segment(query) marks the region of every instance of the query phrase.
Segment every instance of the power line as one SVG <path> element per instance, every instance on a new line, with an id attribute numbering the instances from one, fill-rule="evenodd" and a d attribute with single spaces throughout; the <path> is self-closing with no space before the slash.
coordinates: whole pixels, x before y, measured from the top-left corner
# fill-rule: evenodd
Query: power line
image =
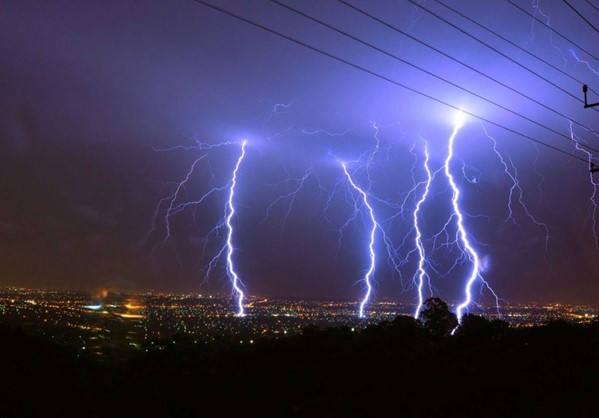
<path id="1" fill-rule="evenodd" d="M 589 56 L 599 62 L 599 58 L 598 58 L 587 50 L 576 43 L 561 33 L 532 14 L 515 3 L 511 0 L 505 0 L 519 10 L 541 24 L 571 44 L 575 46 L 580 50 L 584 52 Z"/>
<path id="2" fill-rule="evenodd" d="M 599 12 L 599 8 L 593 4 L 590 0 L 585 0 L 589 5 L 597 11 Z"/>
<path id="3" fill-rule="evenodd" d="M 564 3 L 582 19 L 594 30 L 599 33 L 599 30 L 582 14 L 572 5 L 566 0 L 563 0 Z"/>
<path id="4" fill-rule="evenodd" d="M 534 124 L 570 141 L 570 137 L 554 129 L 511 109 L 485 97 L 477 93 L 429 71 L 400 57 L 333 26 L 323 21 L 278 0 L 269 0 L 272 2 L 292 12 L 319 24 L 329 29 L 360 43 L 385 55 L 401 62 L 463 91 L 480 99 L 500 108 L 529 122 Z M 581 143 L 580 145 L 599 154 L 599 149 Z"/>
<path id="5" fill-rule="evenodd" d="M 496 83 L 518 95 L 527 99 L 551 112 L 572 122 L 588 131 L 599 135 L 599 133 L 582 123 L 571 118 L 557 110 L 525 94 L 473 67 L 466 63 L 421 40 L 389 23 L 344 0 L 337 0 L 338 2 L 371 19 L 378 22 L 392 30 L 393 30 L 417 42 L 455 62 L 465 67 L 487 79 Z"/>
<path id="6" fill-rule="evenodd" d="M 432 0 L 434 1 L 484 30 L 489 32 L 523 52 L 537 59 L 561 74 L 580 84 L 585 84 L 584 81 L 578 79 L 574 77 L 565 71 L 556 66 L 524 48 L 512 41 L 501 35 L 501 34 L 490 29 L 480 23 L 448 5 L 440 0 Z M 599 93 L 591 89 L 590 90 L 599 95 Z"/>
<path id="7" fill-rule="evenodd" d="M 461 28 L 422 5 L 412 0 L 407 0 L 407 1 L 425 11 L 433 16 L 449 25 L 455 29 L 479 43 L 483 45 L 530 73 L 536 76 L 581 103 L 584 103 L 579 97 L 571 93 L 555 83 L 532 70 L 485 42 L 477 38 Z"/>
<path id="8" fill-rule="evenodd" d="M 313 51 L 359 70 L 373 76 L 403 88 L 416 94 L 460 112 L 464 113 L 482 121 L 501 128 L 507 131 L 570 157 L 588 164 L 588 161 L 574 154 L 568 152 L 510 128 L 477 115 L 469 111 L 464 110 L 455 105 L 449 103 L 384 76 L 345 59 L 311 45 L 258 23 L 232 12 L 202 0 L 194 0 L 194 1 L 207 7 L 258 28 Z"/>

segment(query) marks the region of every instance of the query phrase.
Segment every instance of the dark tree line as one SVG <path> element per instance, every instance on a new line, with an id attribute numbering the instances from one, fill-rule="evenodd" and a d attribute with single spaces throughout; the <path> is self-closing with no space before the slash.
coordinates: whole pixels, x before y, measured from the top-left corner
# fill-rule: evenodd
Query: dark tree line
<path id="1" fill-rule="evenodd" d="M 74 351 L 7 327 L 0 327 L 0 356 L 2 375 L 0 386 L 0 417 L 60 417 L 162 417 L 243 416 L 323 416 L 480 417 L 598 417 L 599 363 L 599 324 L 573 325 L 564 321 L 556 321 L 541 327 L 514 330 L 501 321 L 490 321 L 480 316 L 465 315 L 460 327 L 444 301 L 429 298 L 422 313 L 422 322 L 405 316 L 370 326 L 358 333 L 344 327 L 321 330 L 315 327 L 307 327 L 301 335 L 275 340 L 260 340 L 250 345 L 224 339 L 211 344 L 199 345 L 184 336 L 175 336 L 176 344 L 155 342 L 163 350 L 149 350 L 126 360 L 106 359 L 102 362 L 78 356 Z"/>

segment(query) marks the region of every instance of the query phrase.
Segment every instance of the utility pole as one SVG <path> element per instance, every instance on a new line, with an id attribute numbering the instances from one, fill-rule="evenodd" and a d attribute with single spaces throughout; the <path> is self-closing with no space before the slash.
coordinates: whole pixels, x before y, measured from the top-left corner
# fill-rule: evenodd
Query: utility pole
<path id="1" fill-rule="evenodd" d="M 598 106 L 599 104 L 599 102 L 588 104 L 587 98 L 588 86 L 589 85 L 584 84 L 582 88 L 583 89 L 584 99 L 584 108 L 588 108 Z"/>
<path id="2" fill-rule="evenodd" d="M 589 108 L 597 106 L 599 106 L 599 102 L 597 102 L 589 104 L 588 101 L 587 97 L 588 89 L 588 85 L 584 84 L 582 88 L 584 96 L 584 109 Z M 599 168 L 596 164 L 591 161 L 589 163 L 589 169 L 590 173 L 595 173 L 599 172 Z"/>

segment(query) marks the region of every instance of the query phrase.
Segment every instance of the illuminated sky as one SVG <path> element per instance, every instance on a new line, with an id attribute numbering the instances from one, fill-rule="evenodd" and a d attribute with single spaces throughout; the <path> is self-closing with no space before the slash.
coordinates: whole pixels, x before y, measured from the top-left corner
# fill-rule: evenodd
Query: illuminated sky
<path id="1" fill-rule="evenodd" d="M 217 12 L 191 0 L 172 1 L 42 2 L 8 2 L 0 15 L 0 169 L 0 285 L 178 290 L 229 292 L 223 264 L 203 283 L 203 269 L 223 243 L 223 233 L 206 242 L 208 233 L 222 215 L 228 193 L 216 193 L 199 206 L 172 217 L 172 237 L 164 243 L 164 218 L 151 228 L 157 206 L 187 174 L 194 160 L 206 153 L 185 188 L 191 200 L 227 182 L 240 151 L 236 145 L 205 151 L 177 149 L 158 153 L 154 149 L 248 139 L 247 154 L 238 176 L 235 244 L 237 269 L 251 295 L 359 299 L 365 287 L 358 282 L 368 265 L 368 223 L 362 216 L 348 226 L 340 242 L 338 229 L 352 213 L 345 184 L 337 159 L 354 160 L 373 151 L 377 134 L 381 144 L 370 168 L 375 212 L 382 221 L 389 218 L 416 181 L 425 179 L 422 138 L 428 140 L 433 170 L 443 163 L 455 110 L 393 84 Z M 484 277 L 504 301 L 599 302 L 599 250 L 594 246 L 588 165 L 568 154 L 587 159 L 570 141 L 569 120 L 549 109 L 599 131 L 599 113 L 583 107 L 580 81 L 599 91 L 599 62 L 582 50 L 598 55 L 599 34 L 562 2 L 513 1 L 577 43 L 571 45 L 506 1 L 442 1 L 556 67 L 552 68 L 431 0 L 426 7 L 531 70 L 526 70 L 407 1 L 350 2 L 475 69 L 479 74 L 335 1 L 285 1 L 292 6 L 502 106 L 496 106 L 266 0 L 212 1 L 217 5 L 416 90 L 565 151 L 561 153 L 471 116 L 456 136 L 454 172 L 462 188 L 461 206 L 471 215 L 465 222 L 485 265 Z M 376 245 L 379 255 L 374 279 L 376 296 L 415 302 L 416 293 L 409 283 L 417 264 L 414 257 L 402 268 L 403 279 L 389 269 L 380 236 Z M 440 176 L 421 214 L 428 238 L 441 227 L 450 207 L 447 185 Z M 533 222 L 516 201 L 512 221 L 506 221 L 511 183 L 482 127 L 494 138 L 504 159 L 516 168 L 528 211 L 550 231 L 546 249 L 544 227 Z M 458 268 L 444 277 L 432 276 L 436 292 L 453 303 L 460 298 L 466 270 Z M 409 220 L 420 190 L 406 200 L 405 220 L 385 222 L 385 232 L 396 244 L 413 238 Z M 312 170 L 286 215 L 291 199 L 277 199 L 291 191 L 308 169 Z M 599 150 L 599 139 L 575 124 L 574 131 L 583 142 Z M 574 6 L 599 27 L 599 11 L 581 1 Z M 434 264 L 443 273 L 453 262 L 450 253 L 436 252 Z M 356 181 L 366 187 L 365 158 L 354 164 Z M 512 87 L 512 92 L 484 75 Z"/>

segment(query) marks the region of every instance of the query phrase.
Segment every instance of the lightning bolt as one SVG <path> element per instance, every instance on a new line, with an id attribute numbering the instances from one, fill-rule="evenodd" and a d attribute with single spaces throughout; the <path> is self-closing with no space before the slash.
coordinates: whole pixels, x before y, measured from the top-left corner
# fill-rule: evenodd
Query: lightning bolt
<path id="1" fill-rule="evenodd" d="M 283 185 L 288 186 L 289 191 L 279 196 L 267 207 L 265 216 L 262 221 L 263 224 L 269 217 L 274 207 L 281 203 L 286 205 L 286 209 L 281 221 L 281 230 L 283 230 L 299 193 L 304 189 L 306 181 L 313 175 L 314 166 L 311 166 L 304 172 L 302 176 L 295 178 L 289 175 L 288 178 L 278 183 L 273 184 L 270 186 L 279 186 Z M 321 185 L 317 177 L 314 177 L 321 191 L 327 191 Z"/>
<path id="2" fill-rule="evenodd" d="M 427 176 L 425 183 L 425 188 L 423 193 L 417 203 L 413 215 L 414 228 L 416 232 L 415 243 L 418 254 L 418 267 L 416 273 L 414 274 L 413 281 L 417 283 L 418 303 L 415 311 L 414 318 L 418 319 L 424 301 L 423 292 L 423 287 L 427 274 L 424 268 L 426 260 L 425 250 L 422 240 L 422 234 L 419 223 L 419 215 L 421 207 L 424 203 L 429 193 L 431 183 L 433 178 L 429 166 L 429 161 L 428 144 L 425 140 L 425 146 L 424 151 L 425 157 L 424 166 Z"/>
<path id="3" fill-rule="evenodd" d="M 267 208 L 263 222 L 270 218 L 275 206 L 283 206 L 284 212 L 280 223 L 283 229 L 300 192 L 309 186 L 308 181 L 312 184 L 316 184 L 319 196 L 328 196 L 323 212 L 325 219 L 338 233 L 338 251 L 344 238 L 345 231 L 361 214 L 359 203 L 360 199 L 356 200 L 352 193 L 343 193 L 345 181 L 339 179 L 330 189 L 319 178 L 315 163 L 298 176 L 287 175 L 287 179 L 270 186 L 287 186 L 288 190 L 275 199 Z M 373 139 L 375 144 L 372 149 L 364 153 L 350 163 L 361 163 L 358 169 L 350 175 L 353 183 L 352 189 L 356 191 L 357 182 L 353 179 L 358 170 L 363 170 L 367 183 L 367 187 L 359 187 L 368 197 L 367 202 L 369 208 L 370 220 L 375 222 L 383 240 L 386 247 L 388 264 L 401 276 L 400 266 L 396 261 L 396 251 L 391 240 L 374 217 L 374 210 L 370 200 L 395 208 L 395 205 L 370 193 L 370 189 L 373 184 L 372 171 L 379 153 L 388 149 L 381 146 L 381 141 L 379 137 L 380 127 L 372 121 L 370 124 L 374 131 Z M 340 226 L 329 217 L 329 211 L 339 193 L 345 195 L 346 202 L 355 208 Z M 374 272 L 374 263 L 371 271 L 364 280 L 367 284 L 367 294 L 361 301 L 359 313 L 360 317 L 364 317 L 364 312 L 372 291 L 372 276 Z M 303 129 L 301 133 L 309 136 L 342 137 L 350 131 L 334 132 L 322 129 L 308 130 Z M 342 161 L 329 151 L 328 155 L 340 165 Z M 369 252 L 373 257 L 375 253 L 373 236 L 372 246 Z M 345 177 L 350 174 L 345 161 Z M 319 210 L 320 206 L 316 206 L 315 211 Z"/>
<path id="4" fill-rule="evenodd" d="M 245 157 L 247 141 L 243 141 L 241 145 L 241 153 L 235 165 L 230 183 L 229 194 L 225 208 L 225 213 L 223 218 L 212 231 L 215 231 L 225 226 L 227 231 L 227 236 L 225 244 L 216 256 L 209 262 L 206 272 L 206 277 L 208 276 L 223 254 L 226 253 L 226 270 L 232 286 L 237 302 L 237 316 L 241 317 L 245 316 L 244 301 L 245 296 L 242 288 L 243 284 L 236 270 L 233 258 L 234 252 L 233 237 L 234 233 L 234 229 L 232 224 L 232 220 L 236 212 L 235 207 L 234 200 L 237 183 L 239 169 Z"/>
<path id="5" fill-rule="evenodd" d="M 388 258 L 390 266 L 397 272 L 400 278 L 402 277 L 402 269 L 407 265 L 414 254 L 418 254 L 419 259 L 418 266 L 410 282 L 410 286 L 403 290 L 409 290 L 414 286 L 418 288 L 419 301 L 416 312 L 420 312 L 421 302 L 423 298 L 422 291 L 425 276 L 428 280 L 428 275 L 421 276 L 422 282 L 420 283 L 418 277 L 425 264 L 429 267 L 434 269 L 426 259 L 424 252 L 424 245 L 422 241 L 422 235 L 418 219 L 421 206 L 427 198 L 430 186 L 434 178 L 436 173 L 430 173 L 428 164 L 429 158 L 427 141 L 421 137 L 425 145 L 425 159 L 424 164 L 427 175 L 426 181 L 417 181 L 415 172 L 419 159 L 417 154 L 414 150 L 416 146 L 414 143 L 409 152 L 414 156 L 414 161 L 411 167 L 410 171 L 413 187 L 405 193 L 403 197 L 399 203 L 393 204 L 383 201 L 388 206 L 393 209 L 396 209 L 396 213 L 384 221 L 396 221 L 399 217 L 401 222 L 408 222 L 405 213 L 411 197 L 414 196 L 415 206 L 411 218 L 412 223 L 410 229 L 404 234 L 400 243 L 394 248 L 393 243 L 384 233 L 385 242 L 387 246 Z M 405 248 L 410 241 L 411 232 L 415 232 L 414 247 L 408 250 Z M 423 195 L 418 202 L 417 193 L 419 188 L 424 185 L 426 187 Z M 432 294 L 433 290 L 430 280 L 427 281 Z M 406 256 L 401 257 L 403 251 Z"/>
<path id="6" fill-rule="evenodd" d="M 531 6 L 534 10 L 533 15 L 534 16 L 540 15 L 546 22 L 546 26 L 550 26 L 550 17 L 542 11 L 539 4 L 539 0 L 532 0 Z M 556 45 L 554 41 L 553 32 L 549 32 L 549 42 L 552 48 L 554 48 L 559 54 L 563 62 L 563 66 L 567 66 L 567 60 L 562 50 Z M 535 22 L 534 18 L 531 23 L 531 37 L 527 43 L 530 44 L 534 44 L 535 37 L 534 32 Z"/>
<path id="7" fill-rule="evenodd" d="M 243 285 L 235 268 L 233 257 L 234 253 L 233 239 L 234 231 L 232 220 L 235 214 L 234 200 L 237 183 L 239 168 L 245 156 L 247 140 L 240 144 L 236 142 L 222 142 L 215 144 L 202 143 L 198 141 L 193 145 L 189 146 L 179 145 L 169 148 L 152 148 L 156 152 L 166 152 L 179 150 L 188 151 L 207 151 L 225 146 L 235 145 L 241 147 L 241 153 L 233 170 L 231 178 L 225 185 L 214 187 L 196 199 L 180 202 L 181 196 L 186 194 L 186 185 L 193 175 L 199 163 L 207 157 L 209 153 L 204 153 L 195 159 L 183 179 L 177 183 L 172 193 L 160 200 L 156 208 L 152 222 L 152 227 L 148 235 L 148 239 L 155 232 L 162 207 L 166 205 L 164 213 L 165 236 L 162 243 L 166 243 L 171 237 L 171 218 L 181 212 L 192 207 L 196 208 L 213 194 L 227 190 L 229 195 L 225 207 L 224 215 L 211 231 L 207 234 L 207 238 L 217 234 L 221 229 L 226 228 L 227 236 L 225 243 L 218 253 L 210 261 L 206 266 L 204 280 L 206 281 L 222 256 L 226 254 L 227 274 L 230 280 L 236 298 L 237 310 L 237 315 L 242 317 L 245 313 L 243 304 L 244 298 Z M 204 245 L 205 252 L 208 239 Z"/>
<path id="8" fill-rule="evenodd" d="M 581 59 L 578 55 L 573 49 L 569 49 L 569 51 L 574 58 L 577 62 L 578 64 L 582 64 L 587 67 L 587 69 L 593 73 L 594 75 L 599 76 L 599 71 L 592 67 L 589 61 Z"/>
<path id="9" fill-rule="evenodd" d="M 324 135 L 328 137 L 338 137 L 343 136 L 352 131 L 350 130 L 352 129 L 348 129 L 342 132 L 333 132 L 326 130 L 322 129 L 318 129 L 312 130 L 303 129 L 302 128 L 301 133 L 307 135 Z"/>
<path id="10" fill-rule="evenodd" d="M 175 183 L 175 187 L 173 192 L 160 200 L 156 207 L 152 221 L 152 225 L 146 237 L 146 242 L 156 230 L 162 207 L 166 204 L 168 206 L 164 212 L 165 235 L 162 242 L 165 243 L 171 238 L 171 218 L 175 215 L 189 207 L 193 207 L 200 204 L 213 194 L 226 189 L 227 185 L 218 187 L 214 187 L 196 200 L 176 204 L 181 194 L 185 192 L 185 187 L 195 171 L 198 163 L 209 155 L 205 153 L 194 160 L 189 170 L 181 181 Z M 179 150 L 188 151 L 207 151 L 229 145 L 238 144 L 233 142 L 222 142 L 215 144 L 210 144 L 197 141 L 194 145 L 189 146 L 179 145 L 168 148 L 158 148 L 152 146 L 152 150 L 159 153 L 164 152 L 170 152 Z"/>
<path id="11" fill-rule="evenodd" d="M 393 215 L 385 218 L 380 222 L 375 219 L 374 210 L 370 213 L 372 221 L 376 223 L 376 229 L 380 234 L 381 240 L 385 247 L 387 263 L 392 270 L 394 275 L 398 276 L 403 285 L 403 268 L 408 262 L 415 250 L 410 251 L 402 257 L 410 232 L 405 233 L 400 243 L 396 245 L 387 230 L 391 228 L 399 221 L 400 224 L 406 221 L 405 212 L 411 196 L 415 196 L 416 190 L 422 184 L 415 181 L 414 170 L 418 160 L 417 155 L 411 151 L 415 158 L 412 173 L 413 186 L 397 203 L 386 199 L 371 191 L 372 187 L 376 182 L 373 178 L 374 168 L 381 153 L 384 160 L 389 161 L 391 146 L 381 139 L 382 129 L 400 127 L 398 122 L 383 126 L 371 121 L 370 124 L 373 130 L 373 137 L 374 145 L 371 151 L 367 151 L 352 163 L 361 162 L 363 166 L 353 172 L 354 185 L 358 184 L 355 179 L 357 170 L 362 170 L 364 174 L 366 185 L 359 188 L 367 195 L 370 209 L 373 209 L 372 204 L 379 204 L 392 211 Z M 354 198 L 354 212 L 339 229 L 339 246 L 343 237 L 344 229 L 360 215 Z M 340 188 L 338 183 L 333 190 L 335 194 Z"/>
<path id="12" fill-rule="evenodd" d="M 237 179 L 239 168 L 245 156 L 245 147 L 248 141 L 243 141 L 241 148 L 241 154 L 235 166 L 233 174 L 229 197 L 227 204 L 228 210 L 228 214 L 226 217 L 226 223 L 228 232 L 226 244 L 227 250 L 227 271 L 233 287 L 238 296 L 238 316 L 242 316 L 245 314 L 243 305 L 244 293 L 240 286 L 242 285 L 241 281 L 235 269 L 233 261 L 233 256 L 234 248 L 232 243 L 233 235 L 233 228 L 231 221 L 235 213 L 235 207 L 233 201 L 235 193 L 235 188 L 237 183 Z"/>
<path id="13" fill-rule="evenodd" d="M 591 208 L 592 230 L 596 248 L 599 250 L 599 240 L 597 230 L 597 217 L 598 207 L 596 199 L 599 183 L 595 182 L 592 171 L 589 173 L 590 183 L 593 189 L 591 196 L 589 198 Z M 588 160 L 589 164 L 589 170 L 592 166 L 593 160 L 592 154 L 583 148 L 579 144 L 579 140 L 574 132 L 573 127 L 573 123 L 569 121 L 570 136 L 573 142 L 576 149 L 581 152 L 585 154 Z"/>
<path id="14" fill-rule="evenodd" d="M 464 216 L 459 204 L 460 192 L 450 168 L 454 155 L 454 148 L 455 140 L 460 129 L 464 123 L 464 114 L 460 111 L 456 116 L 453 124 L 454 128 L 449 140 L 447 156 L 444 165 L 444 172 L 452 191 L 452 196 L 451 200 L 453 211 L 453 216 L 456 221 L 457 233 L 462 250 L 472 265 L 471 271 L 467 278 L 464 288 L 465 298 L 462 303 L 457 306 L 456 311 L 456 315 L 460 324 L 464 310 L 468 307 L 472 300 L 472 286 L 479 278 L 483 283 L 494 295 L 498 304 L 498 299 L 496 295 L 482 276 L 480 270 L 480 258 L 470 241 L 464 222 Z"/>
<path id="15" fill-rule="evenodd" d="M 368 248 L 370 262 L 369 267 L 364 276 L 363 280 L 366 285 L 366 292 L 360 303 L 359 310 L 359 317 L 363 319 L 364 315 L 365 306 L 368 302 L 372 291 L 372 281 L 375 270 L 376 258 L 374 247 L 377 229 L 380 227 L 376 220 L 373 209 L 369 202 L 367 193 L 355 183 L 347 168 L 347 164 L 344 162 L 340 162 L 348 182 L 353 189 L 361 196 L 363 204 L 368 214 L 371 224 Z M 359 211 L 357 198 L 354 202 L 355 211 Z"/>
<path id="16" fill-rule="evenodd" d="M 511 184 L 508 196 L 508 214 L 504 221 L 511 221 L 516 225 L 518 224 L 514 217 L 514 194 L 516 194 L 518 203 L 532 223 L 541 228 L 545 231 L 545 252 L 547 252 L 550 237 L 548 225 L 538 220 L 530 211 L 524 201 L 524 193 L 519 181 L 517 169 L 512 160 L 508 157 L 511 169 L 511 172 L 505 159 L 498 149 L 496 139 L 489 134 L 485 126 L 481 122 L 481 127 L 485 135 L 492 143 L 492 149 L 500 162 L 506 175 L 510 180 Z"/>

